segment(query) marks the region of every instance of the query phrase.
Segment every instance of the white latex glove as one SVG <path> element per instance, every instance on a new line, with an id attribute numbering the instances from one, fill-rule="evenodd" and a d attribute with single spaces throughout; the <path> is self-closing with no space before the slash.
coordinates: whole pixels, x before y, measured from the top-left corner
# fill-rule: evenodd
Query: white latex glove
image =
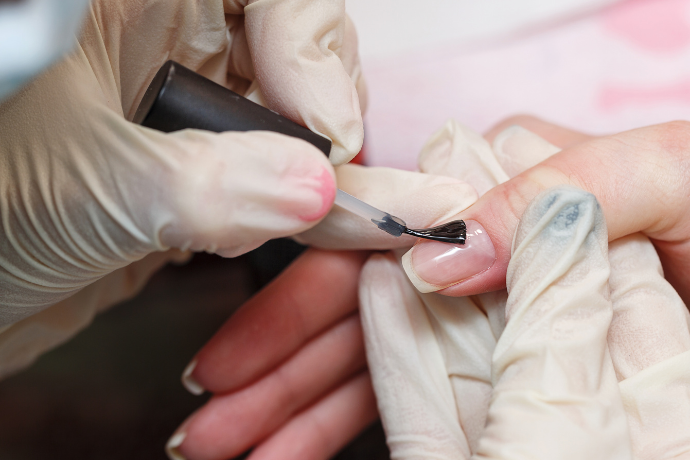
<path id="1" fill-rule="evenodd" d="M 322 0 L 193 1 L 189 0 L 99 0 L 91 4 L 76 51 L 0 105 L 0 327 L 5 328 L 0 341 L 0 357 L 13 356 L 12 363 L 0 362 L 0 375 L 32 359 L 49 341 L 52 346 L 73 334 L 95 312 L 131 294 L 163 259 L 124 271 L 143 277 L 124 284 L 128 289 L 110 288 L 122 285 L 119 275 L 109 276 L 150 254 L 175 248 L 234 256 L 255 248 L 268 239 L 298 233 L 314 225 L 331 207 L 335 187 L 331 165 L 322 153 L 306 142 L 272 133 L 212 133 L 188 130 L 167 135 L 128 123 L 152 76 L 167 59 L 175 60 L 240 93 L 251 92 L 254 99 L 333 140 L 332 162 L 345 163 L 361 149 L 362 126 L 357 87 L 363 89 L 354 30 L 345 13 L 344 1 Z M 80 310 L 78 321 L 63 316 L 51 323 L 25 319 L 60 301 Z M 69 298 L 91 284 L 105 293 L 82 294 L 82 303 Z M 180 258 L 178 252 L 166 258 Z"/>
<path id="2" fill-rule="evenodd" d="M 392 257 L 378 255 L 369 262 L 362 277 L 362 312 L 372 375 L 393 458 L 467 458 L 481 446 L 484 452 L 491 451 L 494 458 L 509 458 L 518 451 L 506 441 L 511 440 L 527 449 L 535 447 L 543 458 L 612 458 L 614 451 L 626 457 L 625 425 L 621 425 L 616 392 L 611 389 L 611 378 L 594 371 L 612 367 L 602 358 L 602 313 L 581 331 L 596 331 L 594 322 L 600 320 L 597 339 L 583 344 L 584 351 L 600 352 L 581 369 L 558 368 L 551 359 L 531 363 L 518 354 L 515 345 L 501 349 L 501 342 L 534 337 L 528 345 L 533 350 L 549 350 L 544 356 L 557 357 L 551 350 L 569 354 L 572 350 L 553 348 L 549 342 L 538 343 L 541 331 L 515 320 L 514 335 L 503 335 L 493 361 L 503 365 L 494 367 L 493 388 L 491 376 L 491 360 L 497 338 L 501 335 L 505 292 L 465 298 L 451 298 L 433 294 L 421 295 L 413 289 Z M 620 379 L 629 378 L 619 371 L 634 359 L 638 377 L 620 382 L 633 435 L 632 448 L 636 458 L 660 458 L 688 450 L 688 376 L 676 363 L 688 359 L 688 311 L 662 276 L 659 261 L 649 241 L 638 235 L 611 244 L 611 259 L 614 266 L 611 281 L 614 316 L 609 337 L 613 367 Z M 496 165 L 496 157 L 512 176 L 558 150 L 525 130 L 513 127 L 495 139 L 495 158 L 487 144 L 452 122 L 428 144 L 420 162 L 423 169 L 466 172 L 481 190 L 487 179 L 502 180 Z M 564 447 L 575 440 L 570 419 L 547 405 L 534 409 L 540 423 L 539 408 L 551 415 L 555 434 L 545 435 L 522 414 L 516 424 L 508 418 L 526 406 L 498 394 L 517 396 L 525 389 L 555 391 L 560 384 L 570 385 L 573 392 L 579 391 L 593 402 L 608 401 L 610 407 L 593 404 L 581 410 L 586 413 L 612 416 L 599 430 L 610 435 L 596 437 L 602 449 L 591 455 L 580 450 L 548 452 L 549 442 L 565 435 Z M 574 371 L 583 377 L 592 372 L 600 376 L 577 389 L 567 382 Z M 523 387 L 510 388 L 518 379 L 512 372 L 522 367 Z M 489 429 L 483 432 L 492 394 L 494 398 Z M 594 254 L 589 263 L 605 266 L 605 258 Z M 664 423 L 664 409 L 675 422 L 671 428 Z M 519 285 L 519 277 L 513 269 L 510 287 Z M 575 290 L 573 295 L 598 295 L 595 291 Z M 535 275 L 528 290 L 534 288 L 544 277 Z M 643 382 L 630 391 L 626 390 L 632 381 Z M 635 318 L 634 322 L 621 322 L 621 317 Z M 561 313 L 566 314 L 569 305 L 561 305 Z M 530 442 L 536 434 L 542 444 Z M 538 381 L 548 369 L 550 377 Z M 653 340 L 662 346 L 650 346 Z"/>

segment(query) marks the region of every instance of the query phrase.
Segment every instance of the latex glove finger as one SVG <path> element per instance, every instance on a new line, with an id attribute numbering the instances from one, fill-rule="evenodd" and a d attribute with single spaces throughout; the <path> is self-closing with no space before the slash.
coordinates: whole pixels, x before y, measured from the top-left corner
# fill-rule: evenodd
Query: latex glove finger
<path id="1" fill-rule="evenodd" d="M 508 177 L 501 167 L 492 151 L 490 144 L 479 134 L 453 120 L 449 120 L 440 130 L 433 134 L 422 149 L 418 158 L 419 170 L 426 173 L 447 176 L 462 180 L 472 185 L 480 196 L 498 184 L 507 181 Z"/>
<path id="2" fill-rule="evenodd" d="M 363 372 L 345 383 L 318 402 L 293 418 L 269 438 L 253 449 L 247 460 L 269 460 L 273 459 L 294 460 L 326 460 L 331 458 L 344 446 L 366 427 L 377 419 L 376 401 L 368 372 Z"/>
<path id="3" fill-rule="evenodd" d="M 531 115 L 522 114 L 509 117 L 499 122 L 484 134 L 484 138 L 495 145 L 496 137 L 501 133 L 508 130 L 513 127 L 519 126 L 538 136 L 548 143 L 562 149 L 569 148 L 587 141 L 594 139 L 596 136 L 591 135 L 560 126 Z"/>
<path id="4" fill-rule="evenodd" d="M 609 282 L 611 290 L 611 297 L 614 307 L 614 314 L 609 333 L 609 346 L 618 378 L 622 380 L 632 377 L 645 369 L 690 349 L 690 316 L 686 307 L 676 292 L 663 277 L 663 273 L 659 259 L 653 246 L 645 236 L 637 234 L 616 240 L 610 244 L 609 255 L 612 271 Z"/>
<path id="5" fill-rule="evenodd" d="M 465 182 L 446 177 L 378 167 L 364 167 L 356 165 L 344 165 L 336 169 L 336 179 L 339 187 L 348 193 L 382 210 L 402 218 L 410 228 L 424 228 L 446 219 L 472 204 L 478 198 L 475 190 Z M 411 246 L 417 239 L 406 235 L 397 238 L 387 234 L 368 221 L 335 205 L 326 218 L 316 227 L 294 238 L 301 243 L 329 249 L 387 249 Z"/>
<path id="6" fill-rule="evenodd" d="M 497 345 L 494 356 L 494 394 L 486 430 L 478 450 L 478 458 L 611 459 L 631 459 L 628 429 L 606 341 L 612 310 L 608 295 L 607 281 L 609 274 L 606 225 L 600 208 L 592 195 L 570 187 L 558 187 L 543 193 L 528 206 L 516 231 L 513 254 L 508 272 L 507 325 Z"/>
<path id="7" fill-rule="evenodd" d="M 508 294 L 503 290 L 476 297 L 452 299 L 431 294 L 421 296 L 443 353 L 444 362 L 453 391 L 460 423 L 471 451 L 475 451 L 485 425 L 491 391 L 491 367 L 490 358 L 505 323 L 505 302 Z M 476 133 L 453 120 L 449 121 L 427 141 L 419 156 L 419 167 L 421 171 L 434 174 L 445 175 L 465 181 L 474 187 L 480 195 L 508 178 L 487 141 Z M 409 259 L 404 258 L 403 263 L 409 266 Z"/>
<path id="8" fill-rule="evenodd" d="M 257 79 L 267 106 L 333 141 L 330 158 L 333 164 L 342 164 L 354 157 L 361 149 L 363 138 L 363 128 L 359 101 L 353 80 L 344 67 L 339 55 L 343 45 L 347 24 L 344 0 L 257 0 L 249 3 L 244 9 L 246 32 Z M 347 61 L 353 61 L 351 48 L 347 47 L 348 51 Z"/>
<path id="9" fill-rule="evenodd" d="M 401 270 L 395 257 L 390 254 L 373 254 L 362 271 L 360 290 L 361 315 L 365 339 L 367 358 L 381 416 L 392 458 L 424 458 L 447 459 L 469 458 L 470 448 L 464 433 L 458 422 L 454 396 L 434 329 L 419 295 L 409 283 Z"/>
<path id="10" fill-rule="evenodd" d="M 136 295 L 155 272 L 169 262 L 181 263 L 189 259 L 190 254 L 175 250 L 153 253 L 139 261 L 115 271 L 83 289 L 70 298 L 66 299 L 39 313 L 2 328 L 0 334 L 0 380 L 29 366 L 43 353 L 65 342 L 91 323 L 95 316 L 109 307 Z"/>
<path id="11" fill-rule="evenodd" d="M 534 166 L 560 151 L 560 148 L 548 142 L 543 138 L 520 126 L 515 125 L 508 128 L 495 136 L 492 146 L 498 162 L 509 177 L 514 177 L 526 170 Z"/>
<path id="12" fill-rule="evenodd" d="M 273 434 L 286 422 L 348 378 L 366 367 L 359 317 L 354 315 L 314 339 L 283 364 L 258 381 L 235 392 L 218 394 L 188 419 L 171 439 L 167 449 L 175 449 L 183 458 L 217 460 L 235 457 Z"/>
<path id="13" fill-rule="evenodd" d="M 690 452 L 690 371 L 690 316 L 686 307 L 676 292 L 664 278 L 659 259 L 653 246 L 646 237 L 636 234 L 615 241 L 610 244 L 609 255 L 612 270 L 609 280 L 613 305 L 613 318 L 609 331 L 608 343 L 629 421 L 635 458 L 644 459 L 677 458 Z"/>
<path id="14" fill-rule="evenodd" d="M 690 350 L 656 364 L 621 382 L 619 386 L 623 402 L 627 412 L 635 458 L 643 459 L 682 458 L 687 456 L 690 452 L 690 399 L 688 390 L 690 386 Z"/>
<path id="15" fill-rule="evenodd" d="M 244 387 L 268 373 L 314 338 L 356 311 L 358 306 L 357 285 L 361 268 L 368 254 L 360 252 L 326 252 L 310 248 L 273 281 L 239 309 L 198 353 L 184 372 L 183 383 L 192 393 L 199 394 L 205 389 L 215 392 L 226 393 Z"/>
<path id="16" fill-rule="evenodd" d="M 244 16 L 236 14 L 229 14 L 225 16 L 228 30 L 229 42 L 225 50 L 210 59 L 195 71 L 210 79 L 235 91 L 262 105 L 267 105 L 257 82 L 246 35 Z M 353 23 L 347 15 L 342 46 L 337 53 L 345 70 L 355 85 L 360 106 L 361 113 L 365 114 L 367 102 L 367 90 L 361 67 L 358 51 L 358 43 L 357 34 Z"/>

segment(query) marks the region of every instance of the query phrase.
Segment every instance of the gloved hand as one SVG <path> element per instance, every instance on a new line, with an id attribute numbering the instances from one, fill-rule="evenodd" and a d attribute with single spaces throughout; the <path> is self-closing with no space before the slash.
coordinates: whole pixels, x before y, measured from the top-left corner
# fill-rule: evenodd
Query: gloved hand
<path id="1" fill-rule="evenodd" d="M 690 451 L 690 429 L 687 361 L 690 357 L 690 327 L 687 308 L 664 279 L 653 246 L 642 235 L 633 235 L 610 244 L 612 308 L 607 297 L 606 231 L 601 212 L 588 194 L 557 189 L 531 205 L 523 216 L 515 241 L 508 282 L 510 297 L 503 291 L 469 297 L 452 298 L 434 294 L 421 294 L 411 287 L 394 256 L 375 255 L 366 263 L 361 280 L 361 311 L 372 378 L 393 458 L 513 458 L 518 455 L 534 458 L 629 458 L 631 448 L 635 458 L 669 458 Z M 496 166 L 496 160 L 514 175 L 559 150 L 524 129 L 512 128 L 495 140 L 496 159 L 488 148 L 477 147 L 485 164 Z M 449 125 L 428 146 L 426 160 L 450 172 L 465 159 L 457 152 L 463 145 L 447 141 L 457 126 Z"/>
<path id="2" fill-rule="evenodd" d="M 311 250 L 238 312 L 197 355 L 185 372 L 184 381 L 196 393 L 208 389 L 216 393 L 210 402 L 190 417 L 172 437 L 168 448 L 175 458 L 202 459 L 226 458 L 257 444 L 250 458 L 328 458 L 373 419 L 370 407 L 372 397 L 366 374 L 351 378 L 355 363 L 362 363 L 362 349 L 355 345 L 362 334 L 351 316 L 357 307 L 348 290 L 353 289 L 362 263 L 359 255 Z M 524 129 L 513 128 L 496 138 L 493 154 L 484 139 L 454 123 L 450 123 L 424 148 L 420 170 L 451 174 L 469 180 L 481 193 L 508 177 L 503 168 L 514 175 L 560 150 Z M 464 316 L 467 320 L 461 336 L 451 323 L 443 341 L 450 346 L 460 343 L 467 350 L 457 360 L 458 377 L 452 383 L 466 396 L 462 401 L 470 409 L 461 413 L 469 447 L 477 444 L 483 428 L 490 387 L 491 352 L 504 327 L 506 293 L 501 291 L 470 298 L 453 299 L 435 296 L 454 308 L 445 308 L 445 318 Z M 476 195 L 463 182 L 429 174 L 406 173 L 372 167 L 359 173 L 359 167 L 349 165 L 338 168 L 347 190 L 422 227 L 446 219 L 442 216 L 475 200 Z M 332 236 L 322 241 L 328 245 L 362 246 L 372 248 L 403 247 L 402 240 L 389 237 L 366 223 L 344 213 L 331 213 L 320 225 L 329 227 Z M 649 291 L 649 296 L 657 301 L 648 303 L 650 313 L 657 305 L 674 302 L 673 290 Z M 676 327 L 668 340 L 682 342 L 683 309 L 674 309 Z M 568 146 L 582 140 L 583 136 L 560 130 L 552 137 Z M 630 251 L 635 254 L 654 250 L 648 242 L 632 242 Z M 611 345 L 613 357 L 634 356 L 627 347 L 618 351 Z M 659 265 L 649 264 L 650 254 L 640 262 L 653 274 Z M 265 421 L 277 419 L 285 423 L 278 429 Z M 390 196 L 376 184 L 389 183 Z M 274 330 L 266 325 L 296 324 Z M 644 274 L 643 279 L 659 279 L 659 272 L 654 276 Z M 356 180 L 361 173 L 370 175 L 368 180 Z M 627 327 L 622 327 L 619 338 L 629 334 Z M 305 236 L 316 237 L 318 233 L 309 231 Z M 612 260 L 615 253 L 616 242 L 611 247 Z M 453 407 L 453 399 L 442 402 Z M 251 331 L 266 331 L 259 336 Z M 336 233 L 345 226 L 349 231 Z M 443 317 L 444 311 L 433 311 Z"/>
<path id="3" fill-rule="evenodd" d="M 363 138 L 359 96 L 364 94 L 354 29 L 345 13 L 344 1 L 316 0 L 195 2 L 190 0 L 97 0 L 92 3 L 75 51 L 0 105 L 0 211 L 0 326 L 14 338 L 0 341 L 0 357 L 12 355 L 13 363 L 0 363 L 0 375 L 26 364 L 42 350 L 69 337 L 98 310 L 131 294 L 165 257 L 122 272 L 143 277 L 123 284 L 121 275 L 109 276 L 150 254 L 174 248 L 235 256 L 256 247 L 268 239 L 298 233 L 314 225 L 331 207 L 335 189 L 332 165 L 316 148 L 300 140 L 265 132 L 217 134 L 188 130 L 167 135 L 128 123 L 152 76 L 166 60 L 173 59 L 334 140 L 331 160 L 339 165 L 358 153 Z M 79 321 L 66 317 L 41 323 L 50 333 L 35 327 L 37 322 L 25 319 L 62 300 L 67 303 L 63 310 L 79 309 Z M 102 291 L 82 295 L 80 302 L 67 299 L 92 284 Z M 115 280 L 116 294 L 108 281 Z M 166 257 L 179 258 L 179 252 Z"/>
<path id="4" fill-rule="evenodd" d="M 643 235 L 632 236 L 611 245 L 610 298 L 606 282 L 609 275 L 605 222 L 593 196 L 568 188 L 555 188 L 541 195 L 527 209 L 519 226 L 509 270 L 505 329 L 497 335 L 488 318 L 491 310 L 501 310 L 504 303 L 478 298 L 453 298 L 436 294 L 421 294 L 411 287 L 394 256 L 374 255 L 366 264 L 362 274 L 361 309 L 370 371 L 393 458 L 551 458 L 594 459 L 632 458 L 649 459 L 672 458 L 690 454 L 690 371 L 690 327 L 687 309 L 662 276 L 657 255 Z"/>
<path id="5" fill-rule="evenodd" d="M 170 440 L 168 450 L 172 458 L 219 459 L 232 457 L 254 445 L 251 459 L 327 459 L 374 419 L 376 414 L 372 406 L 373 396 L 368 375 L 364 369 L 364 356 L 356 300 L 357 279 L 366 255 L 312 250 L 308 251 L 264 290 L 240 309 L 196 356 L 184 372 L 183 381 L 189 390 L 198 394 L 206 389 L 214 393 L 214 397 L 184 422 Z M 406 220 L 412 227 L 425 227 L 456 213 L 473 203 L 478 198 L 474 187 L 459 179 L 431 174 L 346 165 L 336 168 L 339 187 Z M 395 238 L 382 232 L 361 218 L 335 208 L 317 228 L 302 234 L 300 238 L 323 246 L 378 249 L 407 248 L 415 242 L 415 238 Z M 451 173 L 475 179 L 475 187 L 480 190 L 495 184 L 494 171 L 505 175 L 496 163 L 487 163 L 484 150 L 489 146 L 481 137 L 452 123 L 457 129 L 444 132 L 454 155 L 461 155 L 464 167 Z M 421 164 L 422 171 L 433 168 L 433 160 Z M 503 320 L 497 315 L 498 328 Z"/>

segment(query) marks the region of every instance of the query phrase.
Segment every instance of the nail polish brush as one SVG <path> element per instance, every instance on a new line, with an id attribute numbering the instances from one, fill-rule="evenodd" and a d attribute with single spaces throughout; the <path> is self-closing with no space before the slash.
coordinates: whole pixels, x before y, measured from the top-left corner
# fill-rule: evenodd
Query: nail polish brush
<path id="1" fill-rule="evenodd" d="M 170 132 L 191 128 L 216 132 L 237 131 L 271 131 L 299 138 L 311 143 L 328 156 L 331 149 L 331 141 L 292 121 L 266 108 L 261 106 L 173 61 L 167 61 L 159 70 L 148 87 L 135 114 L 133 122 L 164 132 Z M 336 194 L 335 204 L 370 221 L 380 229 L 396 237 L 405 234 L 436 241 L 458 244 L 465 244 L 466 228 L 464 221 L 460 220 L 425 229 L 409 229 L 402 219 L 380 210 L 339 189 Z"/>

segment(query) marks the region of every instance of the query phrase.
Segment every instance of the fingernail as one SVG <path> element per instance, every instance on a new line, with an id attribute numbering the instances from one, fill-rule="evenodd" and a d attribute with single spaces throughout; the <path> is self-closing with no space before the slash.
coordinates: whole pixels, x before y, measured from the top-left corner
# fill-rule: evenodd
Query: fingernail
<path id="1" fill-rule="evenodd" d="M 194 395 L 200 395 L 205 392 L 205 388 L 198 383 L 193 377 L 192 374 L 197 364 L 197 360 L 193 359 L 187 366 L 183 372 L 181 380 L 183 385 L 188 391 Z"/>
<path id="2" fill-rule="evenodd" d="M 307 200 L 307 206 L 308 210 L 297 216 L 304 221 L 313 221 L 322 218 L 327 214 L 334 202 L 336 192 L 336 188 L 334 180 L 330 173 L 324 168 L 319 176 L 308 179 L 308 187 L 312 195 L 315 191 L 316 196 Z"/>
<path id="3" fill-rule="evenodd" d="M 186 460 L 186 458 L 180 453 L 178 449 L 183 442 L 186 436 L 186 432 L 178 432 L 173 435 L 168 441 L 165 447 L 165 451 L 170 460 Z"/>
<path id="4" fill-rule="evenodd" d="M 484 228 L 476 221 L 466 220 L 467 232 L 466 244 L 458 245 L 420 240 L 414 247 L 403 256 L 403 266 L 411 282 L 421 293 L 434 292 L 458 283 L 489 269 L 493 264 L 496 258 L 496 253 L 492 241 Z"/>

